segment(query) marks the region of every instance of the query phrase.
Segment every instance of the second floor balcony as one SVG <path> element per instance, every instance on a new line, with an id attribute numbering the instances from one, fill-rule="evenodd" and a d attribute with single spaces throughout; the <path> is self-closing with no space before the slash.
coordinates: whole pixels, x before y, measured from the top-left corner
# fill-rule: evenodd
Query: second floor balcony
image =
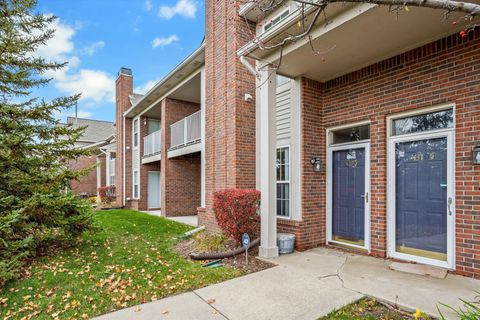
<path id="1" fill-rule="evenodd" d="M 170 126 L 170 142 L 169 157 L 172 157 L 184 154 L 196 152 L 200 151 L 201 133 L 201 111 L 198 111 L 176 122 Z M 179 150 L 185 148 L 183 151 Z"/>
<path id="2" fill-rule="evenodd" d="M 159 131 L 155 131 L 144 137 L 144 151 L 143 156 L 142 163 L 146 163 L 160 160 L 161 144 L 161 130 L 157 130 Z"/>

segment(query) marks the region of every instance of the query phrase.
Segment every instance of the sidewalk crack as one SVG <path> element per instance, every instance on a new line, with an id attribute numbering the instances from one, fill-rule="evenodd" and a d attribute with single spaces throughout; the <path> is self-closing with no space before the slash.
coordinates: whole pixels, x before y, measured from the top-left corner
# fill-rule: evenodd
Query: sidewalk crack
<path id="1" fill-rule="evenodd" d="M 223 317 L 228 320 L 230 320 L 229 318 L 218 309 L 216 308 L 202 297 L 195 291 L 192 291 L 195 295 L 209 306 L 216 312 Z"/>

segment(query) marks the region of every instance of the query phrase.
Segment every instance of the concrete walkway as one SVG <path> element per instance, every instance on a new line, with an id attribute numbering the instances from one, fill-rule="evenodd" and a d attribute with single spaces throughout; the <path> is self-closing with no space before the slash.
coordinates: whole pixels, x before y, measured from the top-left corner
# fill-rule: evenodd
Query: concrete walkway
<path id="1" fill-rule="evenodd" d="M 198 216 L 193 215 L 195 216 L 184 216 L 170 217 L 166 217 L 167 219 L 181 223 L 196 227 L 198 226 Z M 141 211 L 141 212 L 156 216 L 162 217 L 161 211 L 159 210 L 151 210 L 149 211 Z"/>
<path id="2" fill-rule="evenodd" d="M 432 315 L 438 315 L 436 304 L 442 302 L 455 307 L 460 306 L 459 297 L 468 300 L 474 299 L 476 290 L 480 289 L 480 281 L 449 274 L 445 279 L 441 279 L 393 271 L 388 268 L 389 261 L 322 248 L 318 248 L 305 252 L 282 256 L 271 261 L 279 265 L 273 268 L 190 292 L 102 316 L 97 319 L 246 319 L 317 319 L 366 295 L 373 296 L 412 310 L 417 308 Z M 445 315 L 452 319 L 456 318 L 447 311 Z"/>

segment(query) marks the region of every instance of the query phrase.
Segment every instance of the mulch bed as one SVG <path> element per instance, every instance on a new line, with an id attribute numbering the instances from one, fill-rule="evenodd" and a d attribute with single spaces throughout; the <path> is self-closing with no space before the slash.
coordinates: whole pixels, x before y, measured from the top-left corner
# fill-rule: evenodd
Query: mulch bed
<path id="1" fill-rule="evenodd" d="M 249 249 L 248 254 L 248 264 L 246 263 L 245 254 L 243 253 L 233 257 L 223 259 L 220 263 L 225 266 L 234 268 L 242 272 L 247 274 L 256 272 L 270 268 L 276 265 L 256 258 L 258 255 L 258 247 Z M 198 249 L 198 240 L 195 238 L 191 238 L 177 244 L 173 250 L 184 257 L 189 257 L 192 252 L 201 253 L 207 252 Z M 236 248 L 235 244 L 232 241 L 226 240 L 224 250 L 214 250 L 217 252 L 225 252 Z M 198 262 L 204 264 L 213 260 L 207 260 L 203 261 L 199 260 Z"/>

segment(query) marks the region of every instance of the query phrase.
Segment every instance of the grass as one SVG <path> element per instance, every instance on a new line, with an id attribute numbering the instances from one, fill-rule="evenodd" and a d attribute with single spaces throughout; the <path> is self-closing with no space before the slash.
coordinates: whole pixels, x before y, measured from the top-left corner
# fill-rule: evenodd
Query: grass
<path id="1" fill-rule="evenodd" d="M 374 299 L 370 298 L 365 298 L 332 312 L 320 320 L 400 320 L 415 319 L 414 314 L 409 314 L 405 312 L 388 308 Z M 423 313 L 419 313 L 417 319 L 430 319 Z"/>
<path id="2" fill-rule="evenodd" d="M 180 235 L 187 231 L 190 227 L 162 218 L 127 210 L 99 211 L 95 217 L 99 229 L 82 237 L 76 247 L 62 252 L 54 256 L 43 258 L 31 264 L 21 279 L 8 284 L 0 293 L 0 318 L 9 319 L 61 319 L 86 318 L 183 292 L 236 277 L 242 274 L 238 271 L 230 268 L 208 269 L 187 260 L 174 253 L 172 249 Z"/>

